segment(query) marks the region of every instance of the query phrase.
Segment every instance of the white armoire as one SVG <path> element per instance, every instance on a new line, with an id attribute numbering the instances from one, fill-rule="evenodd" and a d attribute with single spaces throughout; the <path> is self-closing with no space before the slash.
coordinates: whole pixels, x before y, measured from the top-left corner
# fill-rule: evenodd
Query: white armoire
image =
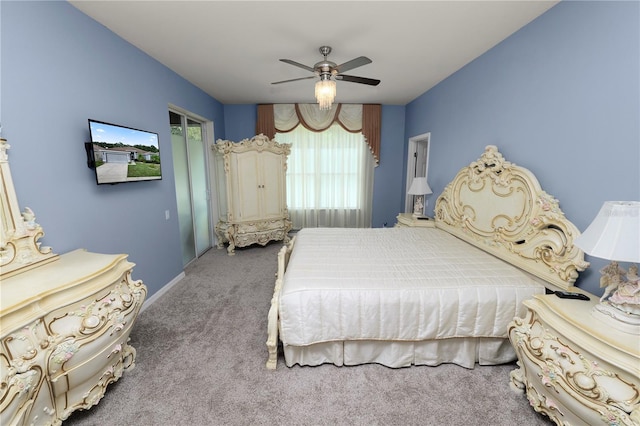
<path id="1" fill-rule="evenodd" d="M 219 140 L 215 144 L 219 210 L 220 218 L 215 228 L 218 243 L 216 247 L 221 248 L 228 242 L 227 250 L 229 255 L 234 255 L 236 247 L 242 247 L 254 244 L 266 245 L 269 241 L 289 240 L 288 233 L 292 227 L 286 202 L 286 179 L 287 157 L 290 152 L 290 145 L 271 140 L 266 136 L 261 134 L 238 142 Z"/>

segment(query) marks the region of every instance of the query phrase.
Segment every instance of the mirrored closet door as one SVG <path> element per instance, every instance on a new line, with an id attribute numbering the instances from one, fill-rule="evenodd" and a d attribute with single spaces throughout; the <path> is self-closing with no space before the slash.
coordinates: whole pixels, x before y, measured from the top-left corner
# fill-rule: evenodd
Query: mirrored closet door
<path id="1" fill-rule="evenodd" d="M 204 123 L 184 113 L 175 111 L 169 111 L 177 204 L 177 208 L 183 256 L 183 267 L 212 247 L 212 233 L 209 204 L 210 194 L 208 183 L 207 162 Z"/>

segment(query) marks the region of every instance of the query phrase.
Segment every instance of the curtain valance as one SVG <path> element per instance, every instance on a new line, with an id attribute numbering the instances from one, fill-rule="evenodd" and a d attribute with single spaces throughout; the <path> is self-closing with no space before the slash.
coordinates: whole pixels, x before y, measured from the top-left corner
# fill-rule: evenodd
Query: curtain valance
<path id="1" fill-rule="evenodd" d="M 258 117 L 256 127 L 256 134 L 262 133 L 272 139 L 276 132 L 283 133 L 290 132 L 300 124 L 311 131 L 320 132 L 329 128 L 332 124 L 337 123 L 347 131 L 353 133 L 362 132 L 371 150 L 377 165 L 379 161 L 380 137 L 381 106 L 377 104 L 335 104 L 328 110 L 320 110 L 316 104 L 260 104 L 258 108 Z"/>

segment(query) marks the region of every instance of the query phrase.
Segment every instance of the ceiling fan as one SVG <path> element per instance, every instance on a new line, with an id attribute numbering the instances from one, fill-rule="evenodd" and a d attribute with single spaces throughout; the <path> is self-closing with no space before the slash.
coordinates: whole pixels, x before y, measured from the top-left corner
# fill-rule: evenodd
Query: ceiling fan
<path id="1" fill-rule="evenodd" d="M 321 81 L 333 79 L 340 81 L 351 82 L 375 86 L 379 84 L 381 80 L 342 74 L 342 73 L 367 64 L 372 62 L 368 57 L 362 56 L 356 58 L 339 65 L 327 59 L 332 49 L 330 46 L 323 46 L 319 48 L 320 53 L 324 56 L 323 60 L 317 63 L 312 67 L 300 63 L 289 59 L 280 59 L 280 61 L 302 68 L 315 74 L 314 76 L 304 77 L 274 82 L 271 84 L 278 84 L 319 77 Z"/>

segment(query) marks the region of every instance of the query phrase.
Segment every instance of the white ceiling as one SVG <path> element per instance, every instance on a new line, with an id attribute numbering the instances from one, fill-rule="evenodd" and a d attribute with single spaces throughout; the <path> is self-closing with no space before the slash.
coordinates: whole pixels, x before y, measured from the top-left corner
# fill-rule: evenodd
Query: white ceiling
<path id="1" fill-rule="evenodd" d="M 328 45 L 334 48 L 328 59 L 339 64 L 360 56 L 368 56 L 373 63 L 348 71 L 348 74 L 382 80 L 378 87 L 338 81 L 336 102 L 405 105 L 533 20 L 559 1 L 481 1 L 280 1 L 183 1 L 149 0 L 127 1 L 71 0 L 71 4 L 174 71 L 224 104 L 285 103 L 314 103 L 314 80 L 304 80 L 276 85 L 271 82 L 310 76 L 310 72 L 278 60 L 289 59 L 311 67 L 322 59 L 318 47 Z"/>

